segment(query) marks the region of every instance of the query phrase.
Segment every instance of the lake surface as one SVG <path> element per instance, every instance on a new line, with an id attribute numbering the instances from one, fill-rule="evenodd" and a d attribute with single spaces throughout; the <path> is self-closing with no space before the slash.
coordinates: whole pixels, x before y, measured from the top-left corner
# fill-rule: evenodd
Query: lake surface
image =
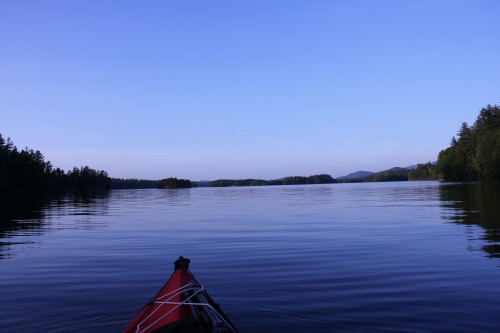
<path id="1" fill-rule="evenodd" d="M 489 332 L 500 328 L 500 183 L 459 184 L 431 182 L 378 183 L 217 188 L 199 188 L 176 190 L 117 190 L 105 195 L 90 197 L 67 196 L 48 202 L 33 202 L 26 210 L 5 212 L 0 231 L 0 327 L 2 332 L 120 332 L 145 303 L 157 292 L 173 271 L 173 261 L 180 255 L 190 258 L 192 271 L 242 332 Z"/>

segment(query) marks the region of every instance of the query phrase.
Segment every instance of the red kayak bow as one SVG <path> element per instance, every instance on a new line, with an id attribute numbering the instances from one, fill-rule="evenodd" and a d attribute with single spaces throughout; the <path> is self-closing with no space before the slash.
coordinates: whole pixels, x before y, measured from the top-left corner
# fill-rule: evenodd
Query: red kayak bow
<path id="1" fill-rule="evenodd" d="M 153 299 L 147 304 L 142 309 L 132 321 L 128 325 L 122 333 L 196 333 L 200 332 L 207 333 L 238 333 L 237 330 L 220 308 L 212 299 L 203 287 L 194 277 L 189 269 L 190 260 L 186 258 L 180 257 L 174 262 L 175 268 L 174 273 Z"/>

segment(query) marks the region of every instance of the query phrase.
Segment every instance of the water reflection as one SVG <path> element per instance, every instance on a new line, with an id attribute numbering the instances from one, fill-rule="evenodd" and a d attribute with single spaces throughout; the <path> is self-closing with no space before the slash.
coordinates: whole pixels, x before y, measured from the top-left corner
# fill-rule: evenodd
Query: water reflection
<path id="1" fill-rule="evenodd" d="M 11 246 L 18 244 L 23 244 L 26 242 L 10 241 L 11 234 L 23 230 L 30 230 L 36 232 L 42 228 L 44 218 L 43 208 L 47 202 L 46 198 L 38 196 L 16 197 L 2 197 L 0 199 L 0 259 L 8 258 L 8 253 Z"/>
<path id="2" fill-rule="evenodd" d="M 80 216 L 93 215 L 101 215 L 106 213 L 109 208 L 109 192 L 93 192 L 89 193 L 76 193 L 68 194 L 54 198 L 48 203 L 46 211 L 51 216 L 82 215 Z"/>
<path id="3" fill-rule="evenodd" d="M 90 193 L 69 193 L 51 197 L 43 196 L 0 197 L 0 259 L 8 258 L 11 246 L 16 245 L 33 243 L 33 240 L 19 240 L 19 235 L 36 235 L 45 233 L 50 224 L 52 217 L 56 216 L 79 215 L 83 216 L 105 214 L 108 209 L 108 200 L 109 192 L 94 192 Z M 17 239 L 12 242 L 11 239 Z"/>
<path id="4" fill-rule="evenodd" d="M 450 220 L 454 223 L 469 225 L 477 225 L 483 227 L 483 234 L 479 236 L 473 236 L 471 240 L 480 240 L 487 243 L 480 248 L 487 253 L 490 258 L 500 258 L 500 182 L 477 182 L 475 183 L 456 183 L 442 184 L 440 187 L 440 198 L 443 206 L 450 215 L 444 217 Z"/>

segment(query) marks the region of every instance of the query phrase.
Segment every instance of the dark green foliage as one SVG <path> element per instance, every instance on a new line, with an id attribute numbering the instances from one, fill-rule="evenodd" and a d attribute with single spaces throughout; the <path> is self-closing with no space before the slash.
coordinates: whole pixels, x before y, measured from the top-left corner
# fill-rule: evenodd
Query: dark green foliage
<path id="1" fill-rule="evenodd" d="M 158 186 L 158 181 L 154 180 L 134 179 L 127 179 L 111 178 L 111 189 L 136 189 L 157 188 Z"/>
<path id="2" fill-rule="evenodd" d="M 258 179 L 239 179 L 235 180 L 227 179 L 218 179 L 220 180 L 211 181 L 209 184 L 210 187 L 218 187 L 239 186 L 258 186 L 267 185 L 267 181 Z"/>
<path id="3" fill-rule="evenodd" d="M 280 179 L 272 180 L 268 181 L 266 185 L 301 185 L 308 184 L 308 177 L 300 176 L 292 176 L 288 177 L 285 177 Z"/>
<path id="4" fill-rule="evenodd" d="M 79 168 L 75 167 L 65 175 L 67 180 L 66 186 L 71 188 L 82 189 L 109 189 L 110 187 L 111 180 L 108 175 L 105 171 L 100 171 L 92 169 L 87 166 Z"/>
<path id="5" fill-rule="evenodd" d="M 287 177 L 279 179 L 273 180 L 247 179 L 234 180 L 226 179 L 222 179 L 213 181 L 209 183 L 209 186 L 214 187 L 241 186 L 252 186 L 275 185 L 290 185 L 313 184 L 322 184 L 335 183 L 336 181 L 330 175 L 324 174 L 320 174 L 307 177 L 301 176 L 297 176 Z"/>
<path id="6" fill-rule="evenodd" d="M 373 175 L 371 177 L 374 182 L 398 181 L 407 181 L 409 177 L 410 170 L 408 169 L 396 167 L 385 171 L 376 173 Z"/>
<path id="7" fill-rule="evenodd" d="M 321 184 L 336 183 L 335 179 L 329 175 L 327 174 L 320 174 L 316 175 L 310 176 L 308 178 L 308 183 L 311 184 Z"/>
<path id="8" fill-rule="evenodd" d="M 366 171 L 356 171 L 358 172 L 351 173 L 345 176 L 339 177 L 336 180 L 343 183 L 348 182 L 354 181 L 361 178 L 368 177 L 374 174 L 374 172 Z"/>
<path id="9" fill-rule="evenodd" d="M 110 179 L 105 171 L 99 171 L 92 169 L 87 166 L 79 168 L 75 168 L 67 173 L 58 168 L 54 169 L 50 161 L 45 161 L 42 153 L 28 148 L 19 151 L 10 139 L 5 140 L 0 133 L 0 194 L 9 196 L 39 193 L 57 192 L 66 189 L 78 190 L 95 189 L 109 189 L 110 183 Z"/>
<path id="10" fill-rule="evenodd" d="M 443 150 L 439 154 L 437 168 L 440 175 L 444 180 L 453 181 L 492 180 L 500 180 L 500 107 L 496 105 L 493 106 L 490 105 L 480 110 L 479 116 L 472 127 L 468 126 L 467 123 L 463 123 L 457 135 L 458 138 L 453 137 L 449 147 Z"/>
<path id="11" fill-rule="evenodd" d="M 408 181 L 411 170 L 405 168 L 395 167 L 390 169 L 372 174 L 364 177 L 356 178 L 344 178 L 339 181 L 345 183 L 362 182 L 376 182 L 399 181 Z"/>
<path id="12" fill-rule="evenodd" d="M 160 180 L 157 184 L 157 188 L 164 189 L 166 189 L 189 188 L 193 187 L 193 185 L 191 181 L 186 179 L 168 178 Z"/>
<path id="13" fill-rule="evenodd" d="M 408 178 L 408 180 L 438 180 L 436 165 L 430 162 L 427 163 L 423 164 L 418 164 L 416 168 L 410 171 Z"/>

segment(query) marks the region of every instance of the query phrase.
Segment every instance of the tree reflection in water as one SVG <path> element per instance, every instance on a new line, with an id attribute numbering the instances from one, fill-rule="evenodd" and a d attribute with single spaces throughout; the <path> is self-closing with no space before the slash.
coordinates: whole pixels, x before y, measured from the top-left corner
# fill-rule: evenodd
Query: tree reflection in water
<path id="1" fill-rule="evenodd" d="M 41 234 L 45 232 L 47 228 L 50 224 L 51 216 L 58 215 L 93 215 L 104 214 L 108 209 L 108 201 L 109 191 L 68 193 L 50 197 L 44 196 L 36 196 L 0 197 L 0 259 L 8 258 L 10 253 L 9 249 L 11 245 L 32 243 L 34 241 L 19 241 L 19 234 L 23 232 L 27 232 L 31 235 Z M 17 239 L 11 242 L 10 239 Z"/>
<path id="2" fill-rule="evenodd" d="M 482 245 L 481 249 L 486 252 L 489 257 L 494 258 L 500 258 L 500 182 L 475 182 L 471 183 L 444 183 L 439 187 L 440 191 L 441 206 L 452 214 L 444 217 L 450 220 L 454 223 L 468 225 L 477 225 L 483 228 L 483 234 L 478 237 L 475 237 L 471 240 L 480 240 L 486 242 L 486 245 Z"/>

